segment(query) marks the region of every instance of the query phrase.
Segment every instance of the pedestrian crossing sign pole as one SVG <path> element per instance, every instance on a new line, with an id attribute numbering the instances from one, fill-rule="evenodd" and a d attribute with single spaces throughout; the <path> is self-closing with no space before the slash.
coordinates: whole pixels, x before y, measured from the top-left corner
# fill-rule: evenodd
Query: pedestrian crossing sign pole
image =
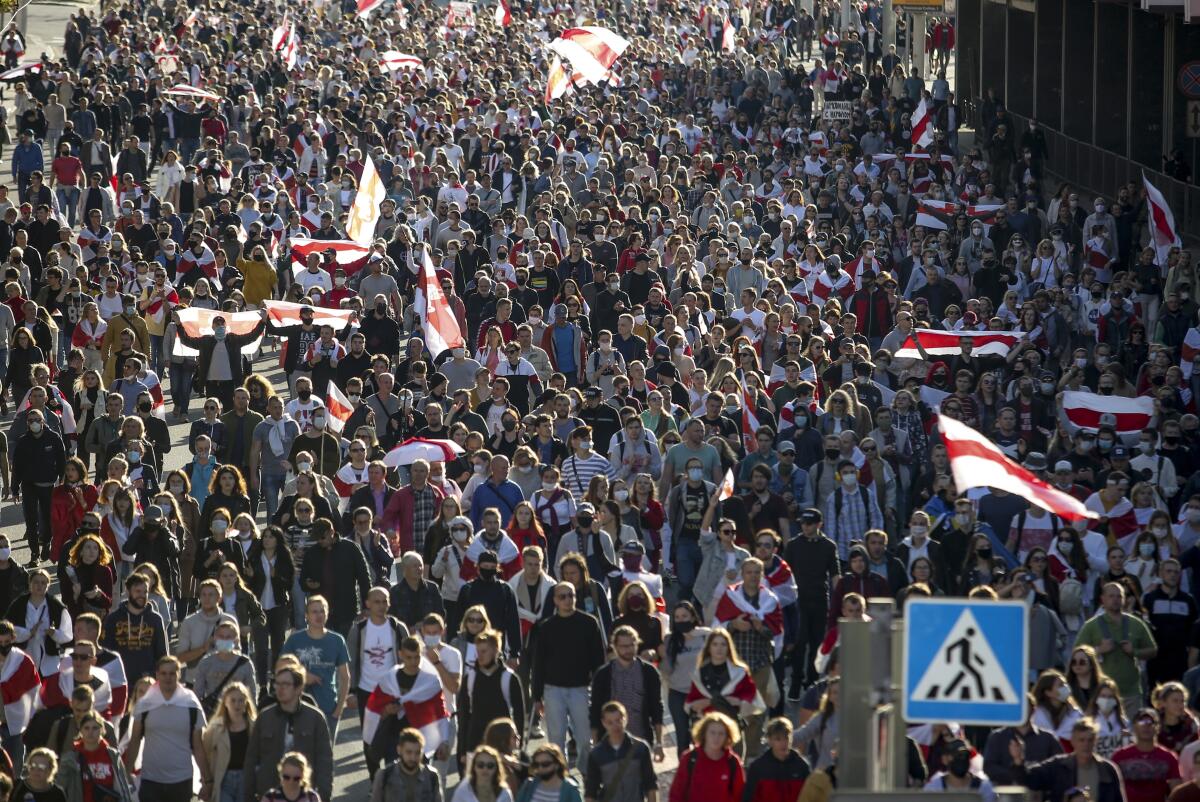
<path id="1" fill-rule="evenodd" d="M 912 598 L 906 604 L 904 615 L 903 660 L 903 718 L 910 723 L 936 723 L 955 722 L 968 725 L 995 726 L 1024 724 L 1027 716 L 1026 685 L 1029 669 L 1029 615 L 1025 603 L 1018 601 Z"/>

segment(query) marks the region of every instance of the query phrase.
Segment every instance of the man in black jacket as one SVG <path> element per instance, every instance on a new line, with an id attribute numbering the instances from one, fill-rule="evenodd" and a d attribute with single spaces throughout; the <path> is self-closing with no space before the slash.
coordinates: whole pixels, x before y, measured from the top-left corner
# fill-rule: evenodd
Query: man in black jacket
<path id="1" fill-rule="evenodd" d="M 464 677 L 457 694 L 457 713 L 459 724 L 459 735 L 457 741 L 457 753 L 461 760 L 482 743 L 487 726 L 494 720 L 507 717 L 516 723 L 519 737 L 524 738 L 524 725 L 527 720 L 521 681 L 517 674 L 501 661 L 501 634 L 493 630 L 482 632 L 475 637 L 476 663 L 466 667 Z"/>
<path id="2" fill-rule="evenodd" d="M 660 675 L 655 667 L 639 657 L 640 639 L 633 627 L 622 625 L 614 630 L 610 639 L 615 657 L 595 673 L 591 685 L 589 708 L 591 728 L 597 732 L 603 730 L 602 711 L 607 703 L 613 701 L 620 702 L 631 715 L 626 727 L 631 734 L 653 745 L 654 759 L 661 762 L 664 758 L 662 742 L 663 710 Z"/>
<path id="3" fill-rule="evenodd" d="M 831 588 L 841 574 L 836 544 L 821 532 L 822 514 L 818 508 L 808 508 L 800 514 L 801 533 L 786 544 L 783 557 L 792 569 L 798 587 L 797 609 L 799 624 L 793 656 L 793 670 L 789 698 L 798 702 L 802 689 L 816 680 L 816 670 L 813 662 L 825 633 L 825 625 Z"/>
<path id="4" fill-rule="evenodd" d="M 26 419 L 27 429 L 16 442 L 13 452 L 11 485 L 15 501 L 23 499 L 22 511 L 26 524 L 26 536 L 31 552 L 29 567 L 37 566 L 39 556 L 48 560 L 52 533 L 50 523 L 51 497 L 53 487 L 64 474 L 66 454 L 63 438 L 46 428 L 42 411 L 30 408 Z"/>
<path id="5" fill-rule="evenodd" d="M 358 616 L 371 586 L 369 569 L 363 552 L 354 542 L 340 538 L 332 522 L 324 517 L 314 522 L 311 533 L 314 543 L 305 553 L 301 573 L 302 586 L 308 595 L 321 594 L 331 603 L 327 627 L 346 638 L 353 622 Z"/>
<path id="6" fill-rule="evenodd" d="M 267 325 L 265 310 L 262 318 L 248 333 L 236 334 L 229 331 L 226 319 L 222 316 L 215 316 L 212 321 L 212 335 L 192 337 L 181 326 L 176 333 L 180 341 L 199 351 L 197 374 L 204 387 L 205 394 L 217 397 L 225 408 L 231 407 L 234 388 L 242 386 L 247 373 L 242 354 L 242 348 L 258 339 Z M 288 357 L 292 357 L 292 350 L 289 344 Z"/>
<path id="7" fill-rule="evenodd" d="M 459 609 L 466 610 L 475 605 L 484 606 L 492 626 L 503 634 L 510 666 L 516 668 L 519 662 L 522 639 L 521 635 L 517 599 L 512 587 L 499 576 L 499 558 L 495 551 L 485 549 L 479 556 L 477 562 L 478 577 L 464 585 L 459 594 Z"/>

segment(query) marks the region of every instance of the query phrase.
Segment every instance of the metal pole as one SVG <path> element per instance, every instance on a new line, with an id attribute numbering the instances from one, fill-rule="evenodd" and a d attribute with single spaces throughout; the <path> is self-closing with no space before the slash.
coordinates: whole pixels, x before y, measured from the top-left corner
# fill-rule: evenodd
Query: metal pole
<path id="1" fill-rule="evenodd" d="M 907 772 L 908 760 L 907 727 L 902 715 L 903 673 L 903 653 L 904 625 L 902 619 L 895 619 L 891 627 L 891 658 L 890 662 L 891 714 L 888 721 L 888 743 L 892 773 L 890 780 L 890 789 L 903 789 L 907 787 L 908 776 Z"/>
<path id="2" fill-rule="evenodd" d="M 883 0 L 881 17 L 882 30 L 879 32 L 882 37 L 882 50 L 885 55 L 887 52 L 887 47 L 896 43 L 896 33 L 895 14 L 893 0 Z"/>
<path id="3" fill-rule="evenodd" d="M 873 669 L 871 656 L 872 624 L 868 621 L 841 619 L 839 623 L 839 663 L 841 667 L 840 702 L 838 706 L 840 747 L 838 752 L 839 778 L 846 788 L 871 791 L 872 762 L 870 745 L 876 737 L 873 731 L 874 714 Z"/>

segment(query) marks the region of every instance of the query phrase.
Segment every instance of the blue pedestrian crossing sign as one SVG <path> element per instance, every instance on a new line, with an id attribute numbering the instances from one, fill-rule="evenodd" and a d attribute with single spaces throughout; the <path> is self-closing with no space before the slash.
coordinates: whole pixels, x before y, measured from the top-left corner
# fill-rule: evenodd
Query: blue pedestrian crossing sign
<path id="1" fill-rule="evenodd" d="M 912 598 L 905 605 L 903 652 L 903 718 L 910 723 L 956 722 L 960 724 L 995 726 L 1022 724 L 1027 717 L 1026 689 L 1029 661 L 1029 618 L 1026 605 L 1018 601 Z"/>

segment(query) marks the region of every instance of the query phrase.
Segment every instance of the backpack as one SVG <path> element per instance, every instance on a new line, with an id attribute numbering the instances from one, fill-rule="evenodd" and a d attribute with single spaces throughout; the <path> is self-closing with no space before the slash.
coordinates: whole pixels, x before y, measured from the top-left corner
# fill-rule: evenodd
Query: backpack
<path id="1" fill-rule="evenodd" d="M 1017 540 L 1016 545 L 1015 552 L 1020 553 L 1024 526 L 1027 516 L 1027 509 L 1020 511 L 1016 519 Z M 1053 513 L 1049 513 L 1052 539 L 1057 539 L 1060 527 L 1060 520 L 1057 515 Z"/>
<path id="2" fill-rule="evenodd" d="M 857 488 L 863 504 L 865 513 L 870 517 L 869 498 L 868 492 L 866 487 L 859 485 Z M 835 491 L 834 497 L 835 511 L 835 523 L 842 513 L 843 503 L 843 492 L 839 492 Z M 842 487 L 836 490 L 841 491 Z"/>
<path id="3" fill-rule="evenodd" d="M 623 462 L 625 448 L 627 441 L 623 432 L 619 432 L 617 435 L 617 445 L 619 449 L 619 457 Z M 651 451 L 648 439 L 644 437 L 641 438 L 643 447 L 647 454 L 650 455 Z"/>
<path id="4" fill-rule="evenodd" d="M 1080 615 L 1083 611 L 1083 605 L 1084 585 L 1077 579 L 1068 577 L 1061 582 L 1059 588 L 1059 612 L 1065 616 Z"/>

